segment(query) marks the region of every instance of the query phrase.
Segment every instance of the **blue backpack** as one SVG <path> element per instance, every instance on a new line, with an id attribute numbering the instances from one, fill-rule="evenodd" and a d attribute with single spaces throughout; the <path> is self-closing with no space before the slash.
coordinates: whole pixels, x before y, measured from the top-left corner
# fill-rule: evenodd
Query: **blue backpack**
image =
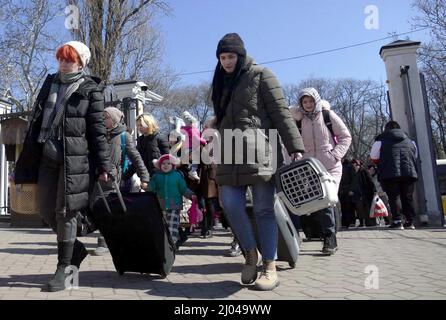
<path id="1" fill-rule="evenodd" d="M 122 174 L 123 174 L 128 170 L 129 166 L 129 160 L 126 154 L 126 133 L 125 131 L 121 133 L 121 164 Z"/>

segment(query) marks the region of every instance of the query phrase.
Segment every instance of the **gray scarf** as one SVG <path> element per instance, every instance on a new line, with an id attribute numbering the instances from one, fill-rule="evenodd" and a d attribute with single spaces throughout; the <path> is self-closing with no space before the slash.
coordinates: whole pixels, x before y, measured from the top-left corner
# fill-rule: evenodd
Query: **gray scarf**
<path id="1" fill-rule="evenodd" d="M 304 115 L 305 116 L 311 120 L 312 121 L 314 120 L 316 116 L 320 111 L 316 111 L 314 110 L 311 112 L 309 112 L 305 111 L 302 107 L 302 111 Z"/>
<path id="2" fill-rule="evenodd" d="M 59 127 L 64 111 L 66 103 L 70 97 L 79 87 L 84 80 L 84 74 L 83 70 L 78 72 L 70 73 L 62 73 L 58 72 L 51 86 L 47 100 L 44 107 L 44 111 L 41 129 L 39 135 L 38 142 L 43 143 L 50 138 L 60 138 L 59 131 Z"/>

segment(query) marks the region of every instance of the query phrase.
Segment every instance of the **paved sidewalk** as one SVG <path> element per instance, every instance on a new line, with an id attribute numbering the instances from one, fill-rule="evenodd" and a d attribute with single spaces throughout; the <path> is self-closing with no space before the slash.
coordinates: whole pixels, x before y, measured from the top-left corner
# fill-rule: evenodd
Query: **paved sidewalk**
<path id="1" fill-rule="evenodd" d="M 165 279 L 150 275 L 126 274 L 121 277 L 115 271 L 110 255 L 99 257 L 89 255 L 81 267 L 79 289 L 53 293 L 40 292 L 42 284 L 49 281 L 55 269 L 57 254 L 54 235 L 49 229 L 12 229 L 5 223 L 0 223 L 0 300 L 15 299 L 62 299 L 77 300 L 120 299 L 148 299 L 153 300 L 178 299 L 319 299 L 446 299 L 446 229 L 433 229 L 394 231 L 379 229 L 353 229 L 339 233 L 338 242 L 340 249 L 336 255 L 329 257 L 321 255 L 321 242 L 303 242 L 301 248 L 301 254 L 295 269 L 290 269 L 287 263 L 277 262 L 281 284 L 274 292 L 258 292 L 247 286 L 242 286 L 239 281 L 243 261 L 242 257 L 231 258 L 223 256 L 232 239 L 227 231 L 217 230 L 212 239 L 191 238 L 180 250 L 171 274 Z M 95 249 L 96 237 L 88 237 L 83 239 L 90 251 Z M 367 267 L 373 272 L 372 276 L 365 272 Z M 378 282 L 369 281 L 375 275 Z"/>

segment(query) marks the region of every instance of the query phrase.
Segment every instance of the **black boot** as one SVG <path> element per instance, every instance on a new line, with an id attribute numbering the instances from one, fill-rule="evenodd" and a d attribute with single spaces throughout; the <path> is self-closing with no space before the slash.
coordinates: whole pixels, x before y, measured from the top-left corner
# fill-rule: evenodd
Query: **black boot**
<path id="1" fill-rule="evenodd" d="M 73 254 L 74 242 L 58 242 L 58 263 L 56 272 L 54 277 L 47 285 L 47 290 L 50 292 L 55 292 L 67 289 L 65 288 L 65 282 L 70 273 L 65 273 L 67 267 L 71 266 L 70 265 Z"/>
<path id="2" fill-rule="evenodd" d="M 338 250 L 336 234 L 335 233 L 331 233 L 333 234 L 325 235 L 324 240 L 324 244 L 322 250 L 322 251 L 324 254 L 333 255 Z"/>
<path id="3" fill-rule="evenodd" d="M 83 243 L 76 239 L 74 243 L 73 251 L 73 255 L 71 261 L 71 265 L 73 265 L 77 267 L 79 269 L 82 262 L 86 257 L 88 254 L 88 252 Z"/>

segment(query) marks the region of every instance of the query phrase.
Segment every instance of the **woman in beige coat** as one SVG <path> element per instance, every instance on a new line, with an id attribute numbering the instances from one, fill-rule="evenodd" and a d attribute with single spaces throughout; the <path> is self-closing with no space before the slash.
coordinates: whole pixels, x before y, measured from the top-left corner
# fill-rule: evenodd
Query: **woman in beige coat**
<path id="1" fill-rule="evenodd" d="M 312 157 L 318 159 L 335 179 L 338 187 L 342 176 L 342 165 L 341 161 L 347 152 L 351 143 L 351 136 L 349 130 L 340 118 L 330 109 L 330 105 L 328 101 L 322 100 L 316 89 L 312 88 L 304 88 L 299 94 L 299 101 L 298 106 L 291 107 L 290 110 L 295 120 L 301 123 L 301 135 L 303 139 L 305 150 L 304 158 Z M 337 244 L 335 230 L 335 218 L 332 208 L 327 208 L 318 213 L 321 220 L 324 238 L 324 245 L 322 251 L 328 254 L 334 254 L 337 249 Z M 323 110 L 327 110 L 332 129 L 333 135 L 324 119 Z"/>

